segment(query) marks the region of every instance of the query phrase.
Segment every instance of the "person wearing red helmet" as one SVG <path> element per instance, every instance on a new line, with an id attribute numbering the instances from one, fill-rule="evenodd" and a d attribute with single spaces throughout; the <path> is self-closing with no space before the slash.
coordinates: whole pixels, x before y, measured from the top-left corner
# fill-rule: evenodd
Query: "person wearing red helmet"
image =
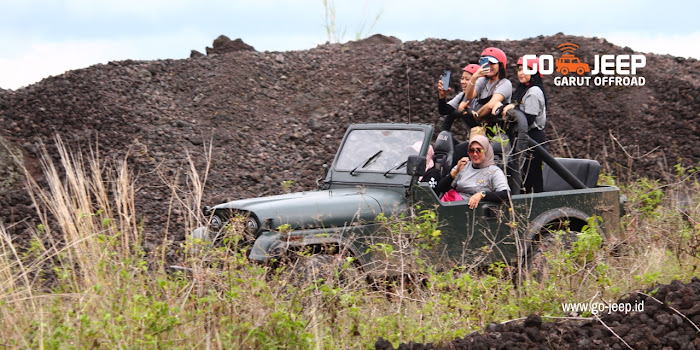
<path id="1" fill-rule="evenodd" d="M 479 62 L 480 66 L 473 75 L 466 88 L 465 93 L 467 99 L 473 99 L 470 108 L 464 109 L 462 112 L 465 122 L 470 129 L 482 123 L 488 123 L 493 111 L 502 104 L 506 104 L 510 103 L 512 92 L 512 83 L 506 77 L 506 73 L 507 57 L 503 51 L 494 47 L 489 47 L 482 51 L 481 57 Z M 468 155 L 468 150 L 469 144 L 465 142 L 456 146 L 453 160 L 456 161 Z"/>
<path id="2" fill-rule="evenodd" d="M 518 69 L 518 78 L 519 82 L 513 95 L 513 103 L 509 104 L 503 108 L 503 116 L 509 110 L 515 108 L 521 111 L 525 114 L 529 126 L 528 135 L 543 147 L 546 140 L 544 129 L 546 121 L 546 112 L 547 98 L 544 90 L 542 78 L 540 74 L 529 75 L 524 73 L 523 68 L 523 56 L 517 61 Z M 524 186 L 526 193 L 537 193 L 543 191 L 543 185 L 542 168 L 543 160 L 534 152 L 531 149 L 528 153 L 523 169 L 524 179 Z M 541 69 L 541 62 L 537 59 L 531 59 L 526 62 L 527 66 L 538 71 Z"/>
<path id="3" fill-rule="evenodd" d="M 463 70 L 470 73 L 468 76 L 469 80 L 468 78 L 467 81 L 470 80 L 472 75 L 478 70 L 479 66 L 478 64 L 467 64 L 469 65 L 465 66 Z M 462 85 L 465 86 L 467 85 Z"/>
<path id="4" fill-rule="evenodd" d="M 467 99 L 476 99 L 471 109 L 464 112 L 468 116 L 467 120 L 473 119 L 472 126 L 476 126 L 480 123 L 485 121 L 499 103 L 506 104 L 510 103 L 512 91 L 512 85 L 510 81 L 506 79 L 506 73 L 507 57 L 503 51 L 494 47 L 490 47 L 483 50 L 479 64 L 481 65 L 474 74 L 469 82 L 465 91 Z"/>
<path id="5" fill-rule="evenodd" d="M 438 80 L 438 90 L 439 94 L 438 107 L 439 114 L 445 116 L 442 125 L 442 130 L 450 131 L 454 120 L 460 118 L 464 118 L 463 111 L 469 107 L 470 101 L 465 98 L 465 91 L 474 73 L 478 70 L 479 66 L 475 64 L 470 64 L 464 67 L 460 83 L 463 90 L 447 103 L 446 99 L 447 93 L 453 89 L 444 90 L 442 79 Z"/>

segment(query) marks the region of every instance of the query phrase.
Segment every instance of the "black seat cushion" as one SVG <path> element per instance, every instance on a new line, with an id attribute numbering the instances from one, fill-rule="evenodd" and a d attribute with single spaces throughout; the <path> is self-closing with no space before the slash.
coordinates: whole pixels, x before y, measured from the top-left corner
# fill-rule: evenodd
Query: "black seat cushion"
<path id="1" fill-rule="evenodd" d="M 601 165 L 597 161 L 588 159 L 556 158 L 557 161 L 568 170 L 589 188 L 596 187 Z M 545 163 L 543 169 L 543 173 L 544 191 L 551 191 L 570 190 L 574 188 L 563 179 L 551 168 Z"/>

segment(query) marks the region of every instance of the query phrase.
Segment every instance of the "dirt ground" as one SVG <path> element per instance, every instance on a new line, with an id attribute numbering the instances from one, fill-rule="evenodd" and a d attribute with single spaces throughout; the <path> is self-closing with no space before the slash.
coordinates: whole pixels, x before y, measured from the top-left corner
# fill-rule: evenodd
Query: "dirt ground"
<path id="1" fill-rule="evenodd" d="M 654 349 L 700 349 L 700 331 L 697 327 L 700 323 L 700 279 L 694 278 L 689 284 L 683 284 L 677 281 L 637 293 L 632 293 L 628 296 L 617 301 L 617 305 L 629 305 L 642 311 L 623 312 L 613 311 L 602 311 L 591 319 L 544 320 L 538 315 L 531 315 L 525 319 L 504 324 L 490 324 L 484 332 L 475 332 L 465 337 L 436 344 L 403 343 L 399 345 L 398 350 L 417 350 L 440 349 L 460 350 L 521 349 L 631 349 L 641 350 Z M 380 339 L 374 344 L 377 350 L 394 349 L 388 341 Z"/>
<path id="2" fill-rule="evenodd" d="M 594 55 L 633 53 L 631 49 L 615 46 L 600 38 L 585 38 L 560 34 L 514 41 L 453 41 L 433 39 L 406 42 L 380 35 L 345 44 L 325 44 L 309 50 L 282 52 L 259 52 L 241 41 L 219 36 L 205 54 L 193 50 L 189 60 L 117 61 L 68 72 L 17 90 L 0 90 L 0 136 L 21 153 L 31 172 L 41 180 L 38 158 L 41 143 L 47 145 L 55 159 L 54 135 L 59 134 L 70 148 L 86 153 L 98 143 L 102 159 L 108 161 L 126 158 L 137 176 L 136 205 L 144 220 L 144 248 L 150 252 L 160 245 L 165 237 L 171 194 L 162 177 L 186 186 L 189 154 L 199 170 L 205 169 L 205 148 L 212 146 L 211 167 L 203 198 L 204 204 L 282 193 L 282 181 L 293 180 L 292 190 L 312 190 L 325 162 L 329 165 L 348 124 L 365 122 L 430 123 L 440 130 L 435 84 L 444 68 L 458 73 L 465 64 L 477 62 L 483 48 L 496 45 L 508 54 L 507 75 L 516 82 L 517 57 L 532 53 L 559 56 L 558 45 L 569 41 L 581 46 L 575 55 L 592 64 Z M 641 176 L 666 179 L 676 163 L 695 166 L 700 160 L 700 133 L 697 129 L 700 121 L 700 61 L 663 55 L 646 54 L 646 66 L 636 73 L 646 79 L 644 87 L 554 86 L 552 75 L 544 78 L 549 101 L 546 133 L 551 143 L 547 146 L 554 155 L 596 159 L 603 165 L 603 170 L 625 180 Z M 37 225 L 35 210 L 24 188 L 23 177 L 4 147 L 0 150 L 0 217 L 15 239 L 22 242 L 28 228 Z M 175 205 L 168 232 L 168 260 L 178 261 L 177 246 L 185 237 L 183 209 Z M 541 331 L 555 326 L 533 319 L 522 324 L 500 326 L 483 336 L 505 332 L 512 327 Z M 457 77 L 452 78 L 452 89 L 460 90 Z M 456 135 L 465 135 L 461 125 L 457 123 Z M 586 327 L 575 327 L 571 332 L 584 332 Z"/>

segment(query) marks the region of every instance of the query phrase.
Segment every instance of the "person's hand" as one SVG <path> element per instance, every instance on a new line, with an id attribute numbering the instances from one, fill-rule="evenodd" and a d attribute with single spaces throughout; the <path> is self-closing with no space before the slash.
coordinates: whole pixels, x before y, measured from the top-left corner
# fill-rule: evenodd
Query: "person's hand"
<path id="1" fill-rule="evenodd" d="M 448 91 L 452 90 L 452 89 L 448 87 L 448 90 L 443 90 L 444 85 L 443 84 L 442 80 L 440 79 L 438 82 L 438 90 L 439 98 L 442 99 L 446 98 L 447 94 Z"/>
<path id="2" fill-rule="evenodd" d="M 505 116 L 509 110 L 513 109 L 515 106 L 515 105 L 511 103 L 504 107 L 502 115 Z"/>
<path id="3" fill-rule="evenodd" d="M 456 178 L 459 172 L 463 171 L 462 170 L 466 165 L 469 161 L 469 159 L 468 157 L 464 157 L 459 160 L 455 169 L 451 171 L 451 176 L 454 178 Z"/>
<path id="4" fill-rule="evenodd" d="M 492 109 L 492 114 L 499 116 L 496 114 L 499 109 L 499 108 L 503 106 L 502 101 L 501 103 L 500 101 L 495 103 Z"/>
<path id="5" fill-rule="evenodd" d="M 475 209 L 478 205 L 478 203 L 482 200 L 483 196 L 482 197 L 481 193 L 476 193 L 469 198 L 469 205 L 470 209 Z"/>
<path id="6" fill-rule="evenodd" d="M 463 111 L 470 106 L 468 101 L 463 101 L 465 102 L 461 102 L 458 107 L 458 111 L 462 112 Z"/>
<path id="7" fill-rule="evenodd" d="M 487 62 L 482 66 L 473 74 L 473 78 L 475 77 L 478 79 L 480 77 L 486 76 L 490 71 L 489 63 Z"/>

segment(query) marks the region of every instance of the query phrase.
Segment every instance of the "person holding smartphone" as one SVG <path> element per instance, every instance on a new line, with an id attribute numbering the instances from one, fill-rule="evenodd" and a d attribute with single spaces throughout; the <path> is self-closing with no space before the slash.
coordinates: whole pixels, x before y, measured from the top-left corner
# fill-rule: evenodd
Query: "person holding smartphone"
<path id="1" fill-rule="evenodd" d="M 493 112 L 496 111 L 497 106 L 504 105 L 510 103 L 512 92 L 512 83 L 506 77 L 506 73 L 507 57 L 503 51 L 494 47 L 489 47 L 482 51 L 479 63 L 480 66 L 466 85 L 465 96 L 468 99 L 474 99 L 471 107 L 466 109 L 461 112 L 468 127 L 471 128 L 484 124 L 489 123 Z M 467 156 L 467 152 L 469 145 L 466 143 L 461 143 L 455 147 L 454 159 L 457 160 Z"/>
<path id="2" fill-rule="evenodd" d="M 505 104 L 510 103 L 512 92 L 512 85 L 510 81 L 506 79 L 506 73 L 507 57 L 503 51 L 494 47 L 490 47 L 483 50 L 479 63 L 480 67 L 476 71 L 466 86 L 465 93 L 467 99 L 475 99 L 474 103 L 470 110 L 464 111 L 470 121 L 471 127 L 477 126 L 479 123 L 486 122 L 488 117 L 496 109 L 494 108 L 498 103 Z"/>
<path id="3" fill-rule="evenodd" d="M 544 129 L 546 121 L 546 114 L 547 98 L 544 89 L 542 77 L 539 73 L 533 75 L 525 74 L 523 70 L 523 56 L 517 61 L 518 71 L 518 80 L 519 82 L 513 95 L 513 103 L 506 105 L 503 109 L 503 116 L 509 110 L 515 108 L 523 112 L 527 119 L 529 129 L 528 134 L 531 138 L 543 147 L 546 140 Z M 537 193 L 543 191 L 543 180 L 542 169 L 543 159 L 538 156 L 533 150 L 529 150 L 523 168 L 525 193 Z M 532 69 L 536 64 L 536 70 L 539 72 L 541 68 L 539 59 L 531 59 L 525 64 Z"/>
<path id="4" fill-rule="evenodd" d="M 473 74 L 478 70 L 479 66 L 475 64 L 469 64 L 464 67 L 460 82 L 463 91 L 458 94 L 448 102 L 446 101 L 447 93 L 453 90 L 443 82 L 444 75 L 438 82 L 438 112 L 445 117 L 442 124 L 442 130 L 450 131 L 455 119 L 464 119 L 464 112 L 470 105 L 471 101 L 465 98 L 465 94 L 466 88 L 471 79 Z"/>

